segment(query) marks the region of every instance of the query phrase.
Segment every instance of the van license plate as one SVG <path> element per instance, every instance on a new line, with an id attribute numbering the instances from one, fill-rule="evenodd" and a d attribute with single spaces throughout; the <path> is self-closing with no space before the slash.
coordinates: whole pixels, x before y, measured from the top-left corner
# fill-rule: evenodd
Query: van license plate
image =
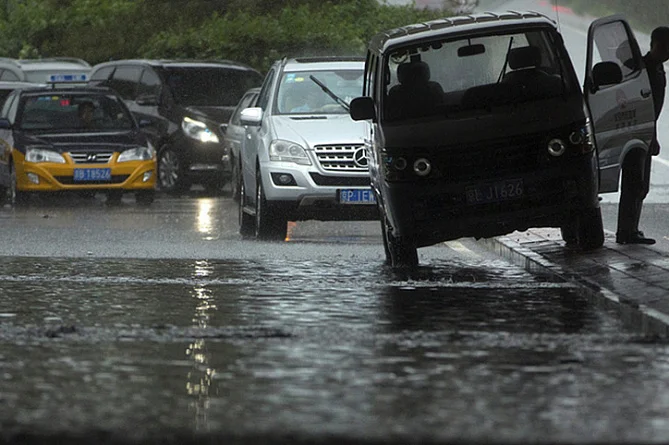
<path id="1" fill-rule="evenodd" d="M 338 191 L 339 197 L 339 203 L 348 205 L 351 204 L 358 204 L 367 205 L 376 204 L 376 200 L 373 191 L 370 189 L 343 189 Z"/>
<path id="2" fill-rule="evenodd" d="M 521 179 L 510 180 L 484 184 L 466 188 L 466 198 L 468 204 L 481 204 L 497 202 L 516 199 L 522 197 L 524 193 L 523 180 Z"/>
<path id="3" fill-rule="evenodd" d="M 93 181 L 111 181 L 111 168 L 82 168 L 80 169 L 74 169 L 74 176 L 73 180 L 76 182 Z"/>

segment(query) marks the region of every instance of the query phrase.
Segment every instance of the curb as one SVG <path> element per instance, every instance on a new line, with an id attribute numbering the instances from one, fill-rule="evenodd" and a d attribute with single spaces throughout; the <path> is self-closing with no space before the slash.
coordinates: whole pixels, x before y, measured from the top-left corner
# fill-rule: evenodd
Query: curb
<path id="1" fill-rule="evenodd" d="M 539 253 L 507 236 L 478 240 L 479 244 L 494 253 L 529 272 L 541 272 L 551 274 L 578 286 L 583 296 L 595 306 L 615 312 L 625 325 L 641 332 L 645 335 L 665 339 L 669 338 L 669 314 L 640 303 L 631 298 L 606 288 L 593 280 L 568 267 L 552 262 Z M 545 240 L 538 243 L 553 245 L 565 249 L 564 244 L 549 240 Z"/>

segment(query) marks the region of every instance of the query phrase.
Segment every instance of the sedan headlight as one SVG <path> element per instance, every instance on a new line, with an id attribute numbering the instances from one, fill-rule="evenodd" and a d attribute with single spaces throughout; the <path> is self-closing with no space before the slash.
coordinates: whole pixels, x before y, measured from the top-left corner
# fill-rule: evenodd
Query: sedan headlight
<path id="1" fill-rule="evenodd" d="M 293 162 L 302 165 L 311 165 L 311 163 L 304 148 L 300 145 L 293 142 L 282 140 L 274 140 L 270 145 L 269 153 L 271 161 Z"/>
<path id="2" fill-rule="evenodd" d="M 205 123 L 188 117 L 184 117 L 181 125 L 184 133 L 189 137 L 203 143 L 218 143 L 219 139 L 217 135 L 210 130 Z"/>
<path id="3" fill-rule="evenodd" d="M 66 163 L 65 158 L 61 154 L 51 150 L 42 149 L 38 148 L 28 148 L 26 151 L 25 162 L 42 163 L 58 163 L 62 164 Z"/>
<path id="4" fill-rule="evenodd" d="M 140 146 L 123 151 L 118 157 L 117 162 L 140 161 L 151 160 L 154 156 L 155 152 L 152 146 L 150 144 L 146 147 Z"/>

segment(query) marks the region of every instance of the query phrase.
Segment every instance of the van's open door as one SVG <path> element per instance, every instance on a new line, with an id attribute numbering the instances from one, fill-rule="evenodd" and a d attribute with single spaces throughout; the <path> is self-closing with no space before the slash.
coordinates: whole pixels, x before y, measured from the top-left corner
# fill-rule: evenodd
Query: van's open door
<path id="1" fill-rule="evenodd" d="M 619 185 L 620 168 L 623 159 L 631 150 L 640 149 L 647 152 L 655 130 L 655 116 L 650 84 L 642 58 L 641 52 L 631 27 L 620 14 L 595 20 L 589 27 L 584 91 L 593 126 L 598 150 L 600 174 L 600 193 L 617 192 Z"/>

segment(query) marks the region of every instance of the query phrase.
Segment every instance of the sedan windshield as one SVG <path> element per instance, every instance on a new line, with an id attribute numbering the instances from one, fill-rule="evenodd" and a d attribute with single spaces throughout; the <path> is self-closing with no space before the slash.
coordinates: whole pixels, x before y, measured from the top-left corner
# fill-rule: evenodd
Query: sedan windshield
<path id="1" fill-rule="evenodd" d="M 354 98 L 362 94 L 363 70 L 336 70 L 334 71 L 288 72 L 283 75 L 277 93 L 277 114 L 293 114 L 297 113 L 320 114 L 336 113 L 341 114 L 347 113 L 346 105 Z M 322 86 L 326 87 L 329 92 L 324 91 Z"/>
<path id="2" fill-rule="evenodd" d="M 178 105 L 187 106 L 236 106 L 242 96 L 248 89 L 258 86 L 262 80 L 261 76 L 254 71 L 226 68 L 180 67 L 165 68 L 166 83 L 170 88 L 174 100 Z"/>
<path id="3" fill-rule="evenodd" d="M 126 130 L 134 128 L 135 124 L 127 110 L 116 97 L 103 95 L 67 94 L 60 94 L 55 93 L 40 95 L 31 95 L 25 98 L 17 119 L 17 127 L 23 130 L 58 131 L 70 131 L 74 130 L 89 131 Z"/>
<path id="4" fill-rule="evenodd" d="M 569 87 L 571 80 L 567 75 L 568 71 L 556 49 L 560 47 L 556 42 L 554 34 L 548 30 L 532 30 L 522 33 L 484 36 L 446 41 L 436 41 L 395 50 L 386 58 L 388 78 L 383 105 L 385 120 L 399 120 L 430 116 L 447 116 L 455 112 L 471 110 L 484 110 L 492 107 L 548 98 L 563 94 Z"/>

